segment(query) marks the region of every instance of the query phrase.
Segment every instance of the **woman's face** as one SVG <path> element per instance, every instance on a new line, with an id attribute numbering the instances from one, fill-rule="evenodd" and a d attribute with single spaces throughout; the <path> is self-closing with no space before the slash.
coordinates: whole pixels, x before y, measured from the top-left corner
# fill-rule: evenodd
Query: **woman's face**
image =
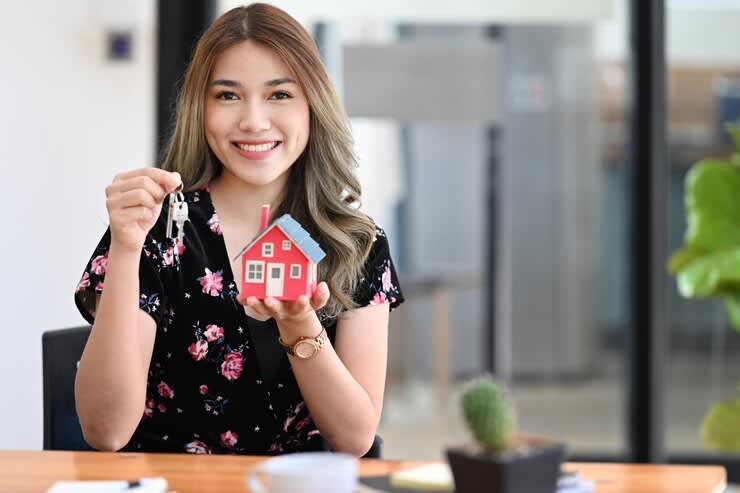
<path id="1" fill-rule="evenodd" d="M 254 186 L 278 186 L 280 191 L 287 181 L 289 169 L 306 147 L 309 135 L 309 109 L 306 97 L 289 69 L 281 59 L 269 49 L 251 40 L 247 40 L 232 46 L 221 53 L 216 60 L 206 91 L 204 110 L 204 125 L 207 142 L 224 167 L 223 172 Z"/>

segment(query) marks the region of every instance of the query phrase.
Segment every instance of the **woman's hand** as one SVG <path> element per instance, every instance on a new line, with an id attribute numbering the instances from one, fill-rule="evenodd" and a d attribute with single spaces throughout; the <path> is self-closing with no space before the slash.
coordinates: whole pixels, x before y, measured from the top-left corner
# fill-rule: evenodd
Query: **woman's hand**
<path id="1" fill-rule="evenodd" d="M 281 332 L 287 336 L 307 335 L 302 333 L 302 328 L 306 327 L 315 315 L 315 311 L 321 309 L 328 301 L 330 293 L 326 282 L 319 282 L 311 298 L 303 294 L 293 301 L 281 301 L 271 297 L 267 297 L 262 301 L 252 295 L 246 299 L 239 295 L 236 300 L 246 307 L 249 314 L 254 318 L 261 320 L 266 320 L 274 317 Z"/>
<path id="2" fill-rule="evenodd" d="M 156 168 L 144 168 L 115 175 L 112 183 L 106 187 L 106 206 L 109 214 L 111 234 L 111 244 L 129 251 L 140 251 L 146 236 L 157 220 L 160 214 L 163 201 L 167 194 L 176 189 L 182 182 L 179 174 Z"/>

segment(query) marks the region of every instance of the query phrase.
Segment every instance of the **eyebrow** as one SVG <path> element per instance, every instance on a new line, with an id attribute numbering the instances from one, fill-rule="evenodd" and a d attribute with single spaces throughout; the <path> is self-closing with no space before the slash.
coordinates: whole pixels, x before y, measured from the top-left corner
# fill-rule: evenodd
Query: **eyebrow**
<path id="1" fill-rule="evenodd" d="M 218 79 L 211 82 L 210 86 L 217 86 L 217 85 L 229 87 L 243 88 L 243 84 L 239 81 L 226 79 Z M 263 84 L 267 87 L 273 87 L 288 83 L 296 84 L 296 81 L 289 77 L 280 78 L 269 80 Z"/>

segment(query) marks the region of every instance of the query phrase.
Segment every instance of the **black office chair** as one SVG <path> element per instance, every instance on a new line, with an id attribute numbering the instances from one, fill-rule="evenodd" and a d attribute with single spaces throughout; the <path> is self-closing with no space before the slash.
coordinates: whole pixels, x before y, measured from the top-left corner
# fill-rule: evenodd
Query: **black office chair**
<path id="1" fill-rule="evenodd" d="M 44 428 L 43 449 L 48 450 L 93 450 L 84 440 L 74 402 L 74 383 L 78 363 L 91 330 L 90 325 L 72 328 L 47 331 L 42 334 Z M 382 439 L 377 434 L 370 449 L 363 458 L 382 458 Z M 328 446 L 324 441 L 324 449 L 329 450 Z"/>
<path id="2" fill-rule="evenodd" d="M 42 346 L 44 425 L 43 446 L 44 450 L 93 450 L 84 440 L 75 406 L 74 395 L 74 383 L 78 363 L 91 330 L 90 326 L 47 331 L 42 334 Z"/>

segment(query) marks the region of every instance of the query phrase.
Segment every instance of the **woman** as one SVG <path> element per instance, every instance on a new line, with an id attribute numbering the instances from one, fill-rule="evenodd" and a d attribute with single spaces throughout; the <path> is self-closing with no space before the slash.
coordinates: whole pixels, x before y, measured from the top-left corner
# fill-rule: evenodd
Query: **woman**
<path id="1" fill-rule="evenodd" d="M 96 449 L 212 453 L 272 454 L 328 448 L 361 456 L 370 448 L 381 416 L 386 369 L 388 312 L 403 301 L 384 232 L 359 210 L 360 187 L 351 170 L 355 163 L 347 120 L 310 35 L 287 13 L 263 3 L 232 9 L 214 22 L 198 42 L 179 97 L 176 124 L 162 168 L 146 168 L 118 174 L 106 190 L 110 225 L 85 270 L 74 298 L 81 313 L 94 326 L 80 362 L 75 389 L 77 409 L 85 438 Z M 290 301 L 239 297 L 240 263 L 230 260 L 259 233 L 261 204 L 270 204 L 273 218 L 289 212 L 328 253 L 319 266 L 319 283 L 312 296 Z M 189 212 L 182 242 L 167 237 L 164 201 L 182 183 Z M 319 341 L 320 350 L 304 360 L 290 350 L 302 338 Z"/>

